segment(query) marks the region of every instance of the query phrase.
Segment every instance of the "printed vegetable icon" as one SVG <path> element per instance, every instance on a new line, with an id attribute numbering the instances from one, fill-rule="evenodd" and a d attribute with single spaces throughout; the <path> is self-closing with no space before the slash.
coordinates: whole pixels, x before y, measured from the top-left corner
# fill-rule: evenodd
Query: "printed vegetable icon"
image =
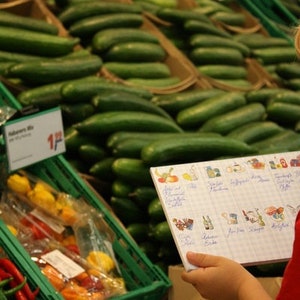
<path id="1" fill-rule="evenodd" d="M 158 179 L 159 182 L 164 183 L 171 182 L 169 183 L 176 182 L 178 181 L 178 177 L 176 175 L 172 175 L 173 168 L 171 167 L 168 172 L 160 173 L 159 172 L 156 168 L 155 173 L 159 178 Z"/>

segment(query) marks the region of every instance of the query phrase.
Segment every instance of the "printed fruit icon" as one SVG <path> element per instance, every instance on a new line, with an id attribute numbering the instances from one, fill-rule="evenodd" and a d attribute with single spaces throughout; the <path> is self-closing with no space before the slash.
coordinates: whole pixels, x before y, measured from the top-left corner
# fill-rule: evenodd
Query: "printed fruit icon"
<path id="1" fill-rule="evenodd" d="M 182 176 L 185 180 L 192 181 L 192 176 L 190 174 L 186 173 L 185 172 Z"/>
<path id="2" fill-rule="evenodd" d="M 171 167 L 168 172 L 160 173 L 159 172 L 156 168 L 155 173 L 159 178 L 158 179 L 159 182 L 164 183 L 171 182 L 169 183 L 176 182 L 178 181 L 178 177 L 175 175 L 171 175 L 171 173 L 173 170 L 173 168 Z"/>
<path id="3" fill-rule="evenodd" d="M 168 182 L 177 182 L 178 181 L 178 177 L 175 175 L 170 175 L 172 176 L 168 176 L 165 181 Z"/>

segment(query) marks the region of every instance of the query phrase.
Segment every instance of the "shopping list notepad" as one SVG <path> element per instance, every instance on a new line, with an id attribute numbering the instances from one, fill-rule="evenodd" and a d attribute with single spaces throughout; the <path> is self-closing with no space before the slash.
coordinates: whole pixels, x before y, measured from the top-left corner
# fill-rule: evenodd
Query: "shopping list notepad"
<path id="1" fill-rule="evenodd" d="M 195 269 L 186 259 L 186 251 L 192 251 L 225 256 L 246 265 L 288 260 L 291 256 L 294 234 L 294 224 L 297 213 L 300 207 L 300 152 L 281 153 L 201 162 L 153 167 L 149 169 L 183 264 L 186 270 Z"/>

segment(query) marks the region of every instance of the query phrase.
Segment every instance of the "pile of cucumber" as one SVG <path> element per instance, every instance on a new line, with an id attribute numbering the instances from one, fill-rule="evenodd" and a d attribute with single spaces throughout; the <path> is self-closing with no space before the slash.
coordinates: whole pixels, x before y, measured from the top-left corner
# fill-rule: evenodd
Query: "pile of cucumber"
<path id="1" fill-rule="evenodd" d="M 143 11 L 140 5 L 136 4 L 132 4 L 95 2 L 91 1 L 90 3 L 80 3 L 76 5 L 70 5 L 63 10 L 58 16 L 60 20 L 72 36 L 80 38 L 84 47 L 90 48 L 92 53 L 100 56 L 103 61 L 102 74 L 107 77 L 113 79 L 118 80 L 125 84 L 156 88 L 167 87 L 171 87 L 179 83 L 181 79 L 176 75 L 174 75 L 166 60 L 168 54 L 158 37 L 149 29 L 145 25 L 145 18 L 142 13 Z"/>
<path id="2" fill-rule="evenodd" d="M 180 262 L 173 240 L 149 172 L 149 167 L 154 166 L 262 154 L 300 149 L 300 88 L 296 84 L 300 77 L 296 65 L 293 46 L 283 38 L 267 37 L 260 33 L 238 33 L 226 29 L 243 26 L 245 19 L 239 14 L 228 22 L 228 13 L 233 14 L 228 5 L 222 5 L 220 1 L 205 0 L 206 6 L 187 10 L 158 6 L 158 1 L 137 1 L 129 5 L 110 1 L 76 0 L 57 0 L 57 16 L 67 29 L 71 36 L 61 38 L 51 25 L 46 33 L 2 24 L 0 19 L 0 72 L 3 77 L 23 85 L 25 89 L 17 93 L 16 98 L 24 106 L 32 105 L 44 109 L 59 105 L 62 111 L 65 129 L 66 157 L 78 172 L 91 176 L 105 187 L 105 199 L 142 249 L 153 261 L 163 267 Z M 163 64 L 166 53 L 155 36 L 140 29 L 146 12 L 160 20 L 159 29 L 169 34 L 169 39 L 178 45 L 179 32 L 182 39 L 181 48 L 194 64 L 200 75 L 223 83 L 227 88 L 213 86 L 204 89 L 196 85 L 180 92 L 155 93 L 145 86 L 145 78 L 141 74 L 153 74 L 152 82 L 163 82 L 168 74 Z M 254 59 L 271 74 L 276 84 L 253 88 L 245 63 L 246 59 Z M 128 84 L 102 76 L 100 70 L 104 67 L 116 74 L 125 74 L 125 80 L 143 80 L 143 86 Z M 128 76 L 136 69 L 140 75 Z"/>

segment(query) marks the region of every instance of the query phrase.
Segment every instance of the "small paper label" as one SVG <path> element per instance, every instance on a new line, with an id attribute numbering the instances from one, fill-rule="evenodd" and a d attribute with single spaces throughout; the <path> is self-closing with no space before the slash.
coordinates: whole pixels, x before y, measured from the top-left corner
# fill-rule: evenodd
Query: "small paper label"
<path id="1" fill-rule="evenodd" d="M 42 255 L 42 259 L 43 259 L 66 277 L 68 278 L 72 278 L 77 276 L 85 271 L 81 266 L 76 263 L 71 259 L 65 255 L 60 251 L 56 249 L 44 255 Z"/>
<path id="2" fill-rule="evenodd" d="M 64 232 L 65 228 L 64 226 L 57 221 L 50 217 L 40 210 L 39 209 L 35 209 L 30 212 L 31 214 L 32 215 L 39 219 L 49 226 L 53 231 L 59 234 L 61 234 Z"/>

